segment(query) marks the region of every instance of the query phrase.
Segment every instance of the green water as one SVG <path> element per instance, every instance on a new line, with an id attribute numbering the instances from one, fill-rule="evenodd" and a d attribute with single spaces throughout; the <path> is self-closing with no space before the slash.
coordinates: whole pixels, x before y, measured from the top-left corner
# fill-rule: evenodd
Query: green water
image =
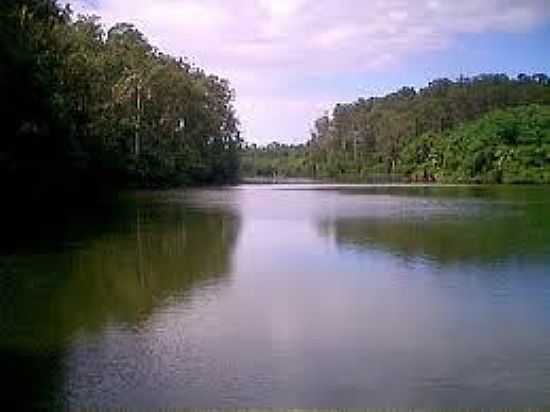
<path id="1" fill-rule="evenodd" d="M 246 185 L 241 187 L 129 194 L 107 209 L 53 222 L 45 221 L 3 239 L 0 255 L 0 360 L 7 379 L 0 400 L 27 408 L 127 407 L 132 408 L 189 407 L 326 407 L 542 406 L 550 404 L 550 189 L 543 187 L 384 187 L 345 185 Z"/>

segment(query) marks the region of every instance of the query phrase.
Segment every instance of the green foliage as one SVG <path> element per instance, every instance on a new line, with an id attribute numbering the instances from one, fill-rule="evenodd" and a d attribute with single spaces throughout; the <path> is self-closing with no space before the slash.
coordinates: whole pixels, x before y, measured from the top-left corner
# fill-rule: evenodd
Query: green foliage
<path id="1" fill-rule="evenodd" d="M 311 174 L 306 157 L 306 149 L 304 145 L 287 145 L 274 142 L 264 147 L 259 147 L 256 145 L 247 145 L 241 152 L 241 162 L 240 174 L 244 177 L 303 177 Z"/>
<path id="2" fill-rule="evenodd" d="M 436 181 L 504 183 L 550 183 L 550 106 L 530 105 L 511 109 L 494 111 L 479 120 L 442 134 L 427 134 L 412 140 L 404 149 L 402 155 L 402 171 L 417 180 L 432 175 Z"/>
<path id="3" fill-rule="evenodd" d="M 3 131 L 0 141 L 0 171 L 15 192 L 19 187 L 40 199 L 46 194 L 73 193 L 79 190 L 89 190 L 90 186 L 117 185 L 161 186 L 185 183 L 194 184 L 234 180 L 238 172 L 238 151 L 241 143 L 236 116 L 232 104 L 234 93 L 227 81 L 206 73 L 183 60 L 166 55 L 150 45 L 142 33 L 130 24 L 120 23 L 105 31 L 97 16 L 81 16 L 73 20 L 69 9 L 61 10 L 54 0 L 8 0 L 0 4 L 0 85 L 4 93 L 0 106 Z"/>
<path id="4" fill-rule="evenodd" d="M 450 149 L 457 151 L 456 159 L 445 155 L 447 149 L 433 150 L 446 133 L 483 116 L 491 111 L 533 104 L 550 105 L 550 79 L 544 74 L 520 75 L 514 80 L 503 74 L 484 74 L 471 78 L 461 78 L 455 81 L 444 79 L 435 80 L 423 89 L 404 88 L 385 97 L 361 98 L 351 104 L 338 104 L 330 116 L 326 115 L 316 121 L 307 152 L 308 169 L 317 177 L 357 178 L 364 179 L 372 175 L 402 176 L 425 181 L 445 180 L 492 181 L 541 181 L 540 173 L 524 172 L 525 162 L 517 160 L 506 160 L 512 155 L 504 150 L 509 146 L 522 145 L 521 154 L 515 152 L 511 159 L 536 158 L 537 165 L 542 164 L 540 159 L 545 156 L 545 149 L 539 145 L 536 153 L 527 154 L 527 147 L 535 147 L 522 139 L 538 139 L 522 128 L 526 119 L 495 118 L 494 131 L 502 147 L 487 147 L 486 142 L 473 137 L 467 142 L 452 142 L 454 146 Z M 472 154 L 468 171 L 459 168 L 467 166 L 457 163 L 461 158 L 460 152 L 465 156 Z M 491 169 L 494 162 L 507 163 L 507 169 L 501 172 Z M 517 165 L 512 173 L 514 161 Z"/>

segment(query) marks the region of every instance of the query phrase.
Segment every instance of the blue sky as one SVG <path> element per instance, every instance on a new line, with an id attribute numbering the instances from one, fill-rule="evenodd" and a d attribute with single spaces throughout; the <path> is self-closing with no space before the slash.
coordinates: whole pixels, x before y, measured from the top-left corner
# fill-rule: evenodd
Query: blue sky
<path id="1" fill-rule="evenodd" d="M 467 76 L 485 72 L 519 73 L 550 72 L 550 1 L 545 0 L 330 0 L 132 0 L 75 0 L 71 3 L 77 12 L 100 15 L 107 26 L 122 21 L 134 23 L 155 45 L 172 54 L 186 57 L 207 70 L 228 78 L 237 92 L 235 103 L 245 139 L 249 141 L 264 143 L 274 140 L 289 142 L 305 141 L 315 118 L 330 110 L 334 104 L 386 93 L 405 85 L 419 87 L 438 77 L 457 78 L 461 73 Z"/>
<path id="2" fill-rule="evenodd" d="M 306 76 L 300 79 L 294 79 L 291 87 L 308 94 L 319 90 L 319 84 L 324 84 L 323 90 L 342 96 L 348 101 L 354 100 L 359 96 L 382 95 L 404 86 L 422 87 L 435 78 L 445 77 L 455 79 L 461 75 L 470 76 L 482 73 L 506 73 L 512 76 L 522 73 L 544 72 L 550 74 L 550 24 L 545 24 L 523 33 L 487 33 L 457 36 L 449 46 L 441 50 L 426 52 L 420 52 L 392 67 L 386 69 L 356 73 L 350 73 L 346 76 L 335 75 L 317 76 Z"/>

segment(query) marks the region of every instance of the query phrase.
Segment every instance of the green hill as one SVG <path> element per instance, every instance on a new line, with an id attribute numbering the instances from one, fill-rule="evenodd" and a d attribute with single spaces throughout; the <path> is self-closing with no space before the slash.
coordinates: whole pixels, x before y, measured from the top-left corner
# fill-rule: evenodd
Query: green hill
<path id="1" fill-rule="evenodd" d="M 447 133 L 426 133 L 407 144 L 400 155 L 400 171 L 414 180 L 425 180 L 441 182 L 490 183 L 550 183 L 550 106 L 531 105 L 505 110 L 498 110 L 486 115 L 481 119 L 461 126 Z"/>
<path id="2" fill-rule="evenodd" d="M 407 87 L 383 97 L 361 98 L 352 103 L 337 104 L 332 113 L 317 120 L 306 150 L 308 174 L 319 178 L 365 179 L 373 175 L 401 176 L 425 180 L 466 181 L 537 182 L 547 181 L 547 150 L 544 144 L 548 124 L 546 120 L 547 109 L 527 106 L 532 105 L 550 106 L 550 79 L 546 74 L 520 75 L 513 79 L 503 74 L 484 74 L 470 78 L 461 78 L 455 81 L 440 79 L 419 90 Z M 481 123 L 470 124 L 495 111 Z M 517 108 L 511 111 L 500 111 Z"/>

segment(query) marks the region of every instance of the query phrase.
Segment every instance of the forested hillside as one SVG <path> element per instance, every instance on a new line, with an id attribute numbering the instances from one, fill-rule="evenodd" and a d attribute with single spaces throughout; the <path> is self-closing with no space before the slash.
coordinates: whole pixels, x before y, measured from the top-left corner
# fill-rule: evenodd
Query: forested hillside
<path id="1" fill-rule="evenodd" d="M 0 102 L 1 127 L 0 150 L 0 172 L 6 197 L 16 201 L 51 198 L 65 194 L 89 193 L 104 186 L 137 186 L 144 187 L 229 181 L 235 179 L 238 172 L 238 150 L 240 143 L 238 124 L 232 104 L 233 92 L 228 82 L 191 65 L 184 60 L 167 55 L 151 45 L 140 31 L 130 24 L 121 23 L 105 30 L 98 17 L 84 16 L 74 17 L 69 9 L 61 9 L 55 0 L 1 0 L 0 5 L 0 87 L 3 93 Z"/>
<path id="2" fill-rule="evenodd" d="M 377 174 L 402 175 L 406 178 L 430 181 L 445 181 L 532 182 L 549 181 L 550 153 L 548 143 L 548 109 L 535 107 L 495 113 L 479 123 L 457 130 L 461 126 L 479 119 L 486 114 L 497 110 L 534 104 L 550 106 L 550 78 L 544 74 L 521 75 L 513 79 L 503 74 L 485 74 L 470 78 L 461 78 L 455 81 L 440 79 L 419 90 L 406 87 L 385 97 L 361 98 L 352 103 L 336 105 L 333 113 L 316 120 L 311 140 L 307 144 L 307 162 L 310 175 L 318 177 L 347 178 L 359 178 Z M 447 134 L 456 129 L 455 134 Z"/>
<path id="3" fill-rule="evenodd" d="M 449 132 L 441 133 L 427 133 L 413 140 L 402 150 L 400 162 L 401 172 L 410 177 L 415 181 L 424 181 L 478 183 L 550 183 L 550 106 L 529 105 L 511 109 L 494 111 L 479 120 L 459 127 Z"/>

